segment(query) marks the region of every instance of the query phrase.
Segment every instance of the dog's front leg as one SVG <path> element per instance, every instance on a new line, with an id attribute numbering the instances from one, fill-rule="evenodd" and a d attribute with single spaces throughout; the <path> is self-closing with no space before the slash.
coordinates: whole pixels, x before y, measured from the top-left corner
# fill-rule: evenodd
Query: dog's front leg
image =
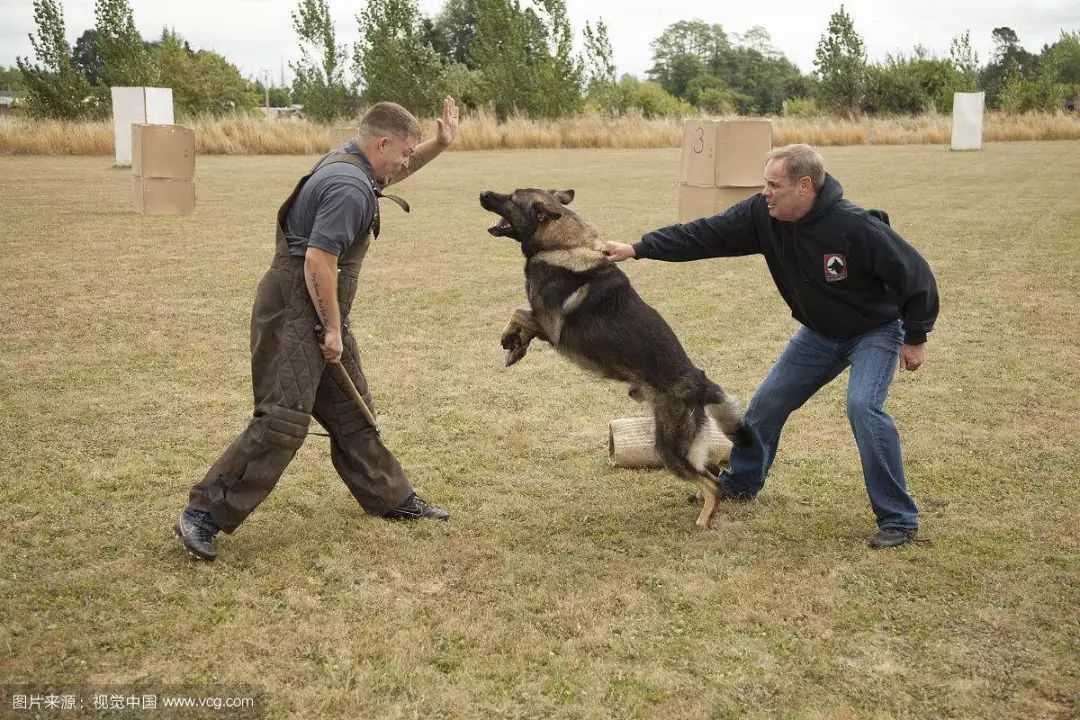
<path id="1" fill-rule="evenodd" d="M 529 310 L 518 309 L 515 310 L 503 331 L 500 339 L 501 345 L 507 352 L 505 359 L 505 365 L 510 366 L 517 362 L 526 354 L 529 344 L 534 337 L 539 337 L 543 340 L 545 336 Z"/>

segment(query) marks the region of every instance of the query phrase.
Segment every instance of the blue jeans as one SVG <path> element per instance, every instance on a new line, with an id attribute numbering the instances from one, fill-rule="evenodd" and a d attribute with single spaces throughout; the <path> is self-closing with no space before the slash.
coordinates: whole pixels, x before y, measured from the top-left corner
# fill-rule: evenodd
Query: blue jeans
<path id="1" fill-rule="evenodd" d="M 898 320 L 846 341 L 834 341 L 803 327 L 794 335 L 749 404 L 744 418 L 753 440 L 748 446 L 732 448 L 729 470 L 720 475 L 728 491 L 739 494 L 756 495 L 764 485 L 766 476 L 776 454 L 783 426 L 789 415 L 850 365 L 851 371 L 847 391 L 847 413 L 859 451 L 866 488 L 880 528 L 918 528 L 918 509 L 906 487 L 899 437 L 893 420 L 882 408 L 896 370 L 904 333 Z"/>

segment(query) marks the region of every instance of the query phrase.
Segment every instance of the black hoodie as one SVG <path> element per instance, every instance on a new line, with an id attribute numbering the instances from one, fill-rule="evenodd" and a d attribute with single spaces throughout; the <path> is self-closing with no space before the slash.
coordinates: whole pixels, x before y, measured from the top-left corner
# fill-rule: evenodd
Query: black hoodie
<path id="1" fill-rule="evenodd" d="M 885 212 L 863 209 L 844 199 L 841 184 L 828 174 L 810 212 L 795 222 L 781 222 L 770 217 L 764 195 L 758 194 L 735 205 L 722 214 L 647 232 L 634 247 L 638 258 L 671 261 L 686 261 L 715 257 L 763 254 L 775 283 L 795 319 L 821 335 L 836 340 L 847 340 L 898 318 L 903 320 L 906 345 L 923 344 L 938 314 L 938 296 L 934 276 L 925 259 L 890 227 Z"/>

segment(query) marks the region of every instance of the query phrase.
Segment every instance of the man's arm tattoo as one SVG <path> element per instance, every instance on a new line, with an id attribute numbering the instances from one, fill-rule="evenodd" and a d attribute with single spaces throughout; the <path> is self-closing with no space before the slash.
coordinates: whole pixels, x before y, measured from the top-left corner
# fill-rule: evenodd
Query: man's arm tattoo
<path id="1" fill-rule="evenodd" d="M 312 287 L 317 303 L 316 310 L 324 326 L 326 326 L 328 319 L 318 281 L 317 274 L 313 271 L 311 275 Z"/>
<path id="2" fill-rule="evenodd" d="M 409 159 L 408 165 L 392 176 L 390 182 L 386 184 L 391 184 L 400 182 L 426 165 L 430 160 L 430 158 L 422 158 L 414 153 Z"/>
<path id="3" fill-rule="evenodd" d="M 430 158 L 423 158 L 414 154 L 410 157 L 410 161 L 407 170 L 406 175 L 410 175 L 416 172 L 426 165 L 430 160 Z"/>

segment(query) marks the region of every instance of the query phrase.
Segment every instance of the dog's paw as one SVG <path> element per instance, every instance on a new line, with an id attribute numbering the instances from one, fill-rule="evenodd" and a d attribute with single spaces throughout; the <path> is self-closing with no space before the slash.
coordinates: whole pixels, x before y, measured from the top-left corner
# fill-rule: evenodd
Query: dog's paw
<path id="1" fill-rule="evenodd" d="M 516 328 L 505 330 L 500 337 L 500 343 L 503 348 L 507 350 L 512 350 L 517 348 L 524 344 L 520 330 Z"/>
<path id="2" fill-rule="evenodd" d="M 514 364 L 524 357 L 527 351 L 527 345 L 519 345 L 516 347 L 509 349 L 505 357 L 505 366 L 508 367 Z"/>
<path id="3" fill-rule="evenodd" d="M 532 337 L 523 336 L 520 329 L 504 331 L 500 339 L 500 344 L 507 352 L 505 358 L 505 365 L 508 367 L 519 361 L 526 353 Z"/>

